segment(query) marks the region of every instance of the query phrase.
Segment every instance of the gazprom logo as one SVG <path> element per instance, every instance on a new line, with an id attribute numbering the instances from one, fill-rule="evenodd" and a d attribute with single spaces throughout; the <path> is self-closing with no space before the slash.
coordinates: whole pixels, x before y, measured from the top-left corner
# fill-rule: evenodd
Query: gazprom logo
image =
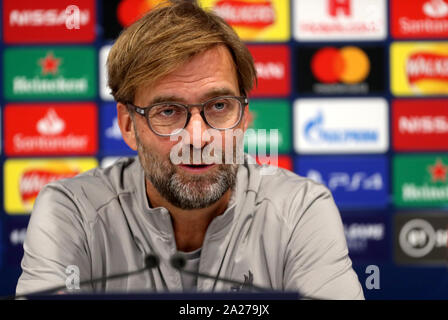
<path id="1" fill-rule="evenodd" d="M 299 99 L 294 102 L 294 146 L 297 153 L 380 153 L 387 151 L 389 142 L 388 121 L 388 108 L 386 100 L 382 98 L 336 98 L 332 99 Z"/>
<path id="2" fill-rule="evenodd" d="M 324 117 L 323 113 L 320 109 L 315 117 L 310 119 L 306 124 L 304 130 L 304 135 L 306 139 L 312 143 L 326 142 L 329 143 L 343 143 L 348 141 L 359 142 L 377 142 L 379 137 L 378 130 L 371 130 L 353 129 L 347 128 L 337 129 L 325 128 Z"/>

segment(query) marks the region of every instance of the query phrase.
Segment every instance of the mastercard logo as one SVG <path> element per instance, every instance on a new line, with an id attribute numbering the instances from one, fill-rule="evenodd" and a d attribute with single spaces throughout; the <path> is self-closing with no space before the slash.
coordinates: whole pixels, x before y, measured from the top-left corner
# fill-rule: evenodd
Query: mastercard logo
<path id="1" fill-rule="evenodd" d="M 123 27 L 127 27 L 136 21 L 153 8 L 160 3 L 165 1 L 159 0 L 122 0 L 119 4 L 117 8 L 117 17 L 119 22 Z"/>
<path id="2" fill-rule="evenodd" d="M 331 84 L 341 82 L 348 84 L 353 84 L 361 82 L 367 77 L 370 71 L 370 62 L 366 53 L 358 47 L 350 46 L 340 48 L 326 47 L 321 49 L 316 52 L 311 61 L 311 69 L 313 74 L 317 80 L 323 83 Z"/>

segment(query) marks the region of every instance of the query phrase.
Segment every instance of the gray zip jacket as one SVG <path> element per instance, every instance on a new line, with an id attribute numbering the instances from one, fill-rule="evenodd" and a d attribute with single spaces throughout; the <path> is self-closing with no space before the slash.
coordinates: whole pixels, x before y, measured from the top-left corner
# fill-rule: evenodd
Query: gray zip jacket
<path id="1" fill-rule="evenodd" d="M 97 168 L 73 178 L 50 183 L 40 192 L 32 212 L 24 244 L 24 255 L 21 265 L 23 270 L 16 289 L 16 295 L 65 284 L 69 274 L 65 272 L 68 266 L 77 266 L 81 281 L 144 268 L 144 257 L 151 253 L 160 256 L 160 265 L 148 272 L 89 285 L 85 290 L 97 292 L 150 292 L 182 291 L 181 274 L 170 265 L 169 258 L 177 252 L 170 214 L 165 208 L 151 208 L 148 203 L 143 170 L 137 157 L 122 159 L 113 165 L 103 169 Z M 302 296 L 329 299 L 363 299 L 363 292 L 349 257 L 340 215 L 328 188 L 283 169 L 278 169 L 274 175 L 262 175 L 262 166 L 247 164 L 247 155 L 245 164 L 239 166 L 235 191 L 225 212 L 213 220 L 207 229 L 200 256 L 199 271 L 240 281 L 253 280 L 252 284 L 277 290 L 298 291 Z M 231 290 L 232 285 L 209 279 L 198 278 L 197 291 L 224 291 Z"/>

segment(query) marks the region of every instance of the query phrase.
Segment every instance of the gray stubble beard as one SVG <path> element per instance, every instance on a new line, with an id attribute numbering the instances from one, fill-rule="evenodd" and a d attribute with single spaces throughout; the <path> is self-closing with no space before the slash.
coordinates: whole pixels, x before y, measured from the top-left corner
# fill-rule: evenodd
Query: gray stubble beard
<path id="1" fill-rule="evenodd" d="M 210 169 L 213 171 L 199 175 L 182 174 L 176 170 L 176 166 L 171 163 L 169 159 L 164 160 L 149 151 L 141 142 L 135 129 L 138 149 L 138 156 L 144 171 L 146 179 L 150 181 L 157 191 L 169 202 L 180 209 L 187 210 L 206 208 L 218 201 L 229 189 L 233 191 L 235 187 L 238 168 L 239 164 L 217 164 L 218 168 Z"/>

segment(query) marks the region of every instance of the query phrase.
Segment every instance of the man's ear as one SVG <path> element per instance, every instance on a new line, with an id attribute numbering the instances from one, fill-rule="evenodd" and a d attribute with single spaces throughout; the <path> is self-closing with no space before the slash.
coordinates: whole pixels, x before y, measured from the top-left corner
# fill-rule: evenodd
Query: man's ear
<path id="1" fill-rule="evenodd" d="M 119 102 L 117 104 L 117 116 L 118 124 L 124 140 L 129 147 L 136 152 L 137 148 L 136 134 L 135 132 L 133 122 L 130 114 L 128 110 L 127 106 Z"/>

